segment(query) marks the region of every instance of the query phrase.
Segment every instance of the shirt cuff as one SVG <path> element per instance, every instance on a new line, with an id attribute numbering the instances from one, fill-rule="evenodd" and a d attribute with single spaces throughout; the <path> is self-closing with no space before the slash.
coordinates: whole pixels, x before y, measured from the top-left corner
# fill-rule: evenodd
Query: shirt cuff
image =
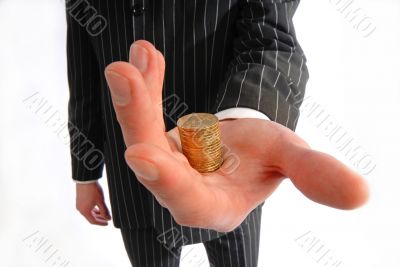
<path id="1" fill-rule="evenodd" d="M 98 179 L 85 181 L 80 181 L 73 179 L 73 181 L 77 184 L 89 184 L 94 183 L 98 181 Z"/>
<path id="2" fill-rule="evenodd" d="M 270 120 L 265 114 L 257 110 L 249 108 L 239 107 L 235 107 L 237 108 L 231 108 L 220 111 L 215 114 L 219 120 L 228 119 L 253 118 L 262 119 L 266 120 Z"/>

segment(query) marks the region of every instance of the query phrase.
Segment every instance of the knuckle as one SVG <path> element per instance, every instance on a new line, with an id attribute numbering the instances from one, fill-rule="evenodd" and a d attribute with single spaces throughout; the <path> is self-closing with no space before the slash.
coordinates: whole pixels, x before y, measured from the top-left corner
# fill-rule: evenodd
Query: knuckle
<path id="1" fill-rule="evenodd" d="M 90 210 L 91 212 L 90 208 L 84 207 L 80 207 L 78 210 L 79 212 L 85 216 L 90 215 Z"/>
<path id="2" fill-rule="evenodd" d="M 82 210 L 84 206 L 82 202 L 77 202 L 76 205 L 76 209 L 81 210 Z"/>
<path id="3" fill-rule="evenodd" d="M 81 213 L 83 209 L 81 204 L 76 204 L 76 210 L 80 211 Z"/>

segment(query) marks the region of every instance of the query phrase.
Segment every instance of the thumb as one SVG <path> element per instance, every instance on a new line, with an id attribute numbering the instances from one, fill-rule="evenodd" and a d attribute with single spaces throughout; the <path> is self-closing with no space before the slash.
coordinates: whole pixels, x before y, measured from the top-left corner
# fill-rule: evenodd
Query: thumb
<path id="1" fill-rule="evenodd" d="M 363 178 L 335 158 L 327 154 L 320 152 L 298 145 L 294 145 L 288 152 L 286 161 L 284 165 L 284 174 L 288 176 L 296 187 L 307 197 L 316 202 L 336 208 L 343 209 L 353 209 L 362 205 L 367 201 L 369 193 L 368 186 Z"/>
<path id="2" fill-rule="evenodd" d="M 151 100 L 148 89 L 139 70 L 132 65 L 126 62 L 114 62 L 106 67 L 105 74 L 110 91 L 116 116 L 122 131 L 126 145 L 129 146 L 134 143 L 143 142 L 147 142 L 156 143 L 161 145 L 165 145 L 162 138 L 164 131 L 162 120 L 158 119 L 155 112 L 154 105 Z"/>
<path id="3" fill-rule="evenodd" d="M 110 220 L 111 218 L 110 213 L 105 203 L 103 202 L 105 201 L 98 201 L 97 206 L 98 206 L 100 215 L 105 219 Z"/>

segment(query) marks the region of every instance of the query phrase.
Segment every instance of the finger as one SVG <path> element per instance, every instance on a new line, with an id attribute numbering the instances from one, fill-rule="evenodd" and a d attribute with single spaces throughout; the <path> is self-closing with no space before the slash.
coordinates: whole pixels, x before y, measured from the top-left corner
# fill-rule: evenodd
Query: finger
<path id="1" fill-rule="evenodd" d="M 159 60 L 159 51 L 149 42 L 145 40 L 138 40 L 131 45 L 130 50 L 130 63 L 138 67 L 138 68 L 142 74 L 151 98 L 154 104 L 160 105 L 162 100 L 162 81 L 164 73 L 161 71 L 163 67 L 161 62 Z"/>
<path id="2" fill-rule="evenodd" d="M 151 100 L 154 105 L 157 116 L 157 120 L 163 123 L 163 114 L 162 95 L 164 75 L 165 65 L 164 57 L 162 56 L 161 52 L 156 49 L 151 43 L 145 40 L 139 40 L 131 45 L 130 52 L 130 63 L 135 66 L 139 66 L 145 82 L 150 95 Z"/>
<path id="3" fill-rule="evenodd" d="M 341 209 L 353 209 L 362 205 L 367 201 L 369 193 L 368 187 L 364 179 L 356 173 L 330 155 L 299 146 L 293 146 L 287 160 L 285 170 L 287 171 L 286 175 L 290 177 L 295 186 L 306 196 L 312 200 L 322 204 Z"/>
<path id="4" fill-rule="evenodd" d="M 210 205 L 208 203 L 213 201 L 209 191 L 202 182 L 202 176 L 198 173 L 187 167 L 185 162 L 181 162 L 171 155 L 158 147 L 150 144 L 137 144 L 128 148 L 125 154 L 126 161 L 131 168 L 136 174 L 139 180 L 145 187 L 151 191 L 160 202 L 169 209 L 176 221 L 181 224 L 194 226 L 194 224 L 199 226 L 205 224 L 206 216 L 202 216 L 207 213 L 205 208 L 210 209 Z M 203 201 L 196 201 L 201 199 Z"/>
<path id="5" fill-rule="evenodd" d="M 160 114 L 158 115 L 159 120 L 163 122 L 164 118 L 163 113 L 164 110 L 162 96 L 163 87 L 165 74 L 165 62 L 163 54 L 159 51 L 157 50 L 158 63 L 159 71 L 159 85 L 160 83 L 159 95 L 160 99 L 158 101 L 156 98 L 155 103 L 157 105 L 158 111 Z"/>
<path id="6" fill-rule="evenodd" d="M 156 120 L 156 114 L 144 81 L 142 76 L 138 69 L 129 63 L 123 62 L 115 62 L 106 67 L 105 73 L 106 77 L 109 86 L 117 118 L 121 127 L 126 145 L 128 146 L 135 143 L 146 142 L 160 145 L 166 141 L 161 142 L 164 135 L 164 126 Z"/>
<path id="7" fill-rule="evenodd" d="M 105 221 L 100 219 L 98 219 L 92 214 L 92 210 L 85 210 L 85 211 L 81 213 L 86 219 L 89 223 L 96 225 L 105 226 L 109 224 Z"/>
<path id="8" fill-rule="evenodd" d="M 158 50 L 157 49 L 158 58 L 159 74 L 159 82 L 161 86 L 162 86 L 164 82 L 165 68 L 165 60 L 163 54 Z M 161 96 L 161 93 L 160 94 Z"/>
<path id="9" fill-rule="evenodd" d="M 93 210 L 92 211 L 92 217 L 94 217 L 97 222 L 105 223 L 109 224 L 108 223 L 109 220 L 103 217 L 103 215 L 101 215 L 99 211 Z"/>
<path id="10" fill-rule="evenodd" d="M 111 218 L 109 210 L 105 204 L 104 201 L 100 201 L 97 203 L 98 209 L 98 214 L 105 220 L 110 220 Z"/>

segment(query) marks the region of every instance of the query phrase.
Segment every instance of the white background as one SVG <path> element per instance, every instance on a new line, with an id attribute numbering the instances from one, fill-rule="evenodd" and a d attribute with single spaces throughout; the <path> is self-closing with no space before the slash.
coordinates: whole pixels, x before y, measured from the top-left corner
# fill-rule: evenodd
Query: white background
<path id="1" fill-rule="evenodd" d="M 367 205 L 355 211 L 340 211 L 315 204 L 303 197 L 287 180 L 264 205 L 259 265 L 279 267 L 293 266 L 322 267 L 323 261 L 317 262 L 315 255 L 295 240 L 310 231 L 308 235 L 314 237 L 341 262 L 340 266 L 385 267 L 399 267 L 400 263 L 398 255 L 400 238 L 399 195 L 400 180 L 398 173 L 399 130 L 400 68 L 400 2 L 396 0 L 357 0 L 352 6 L 370 17 L 377 30 L 365 39 L 361 30 L 354 29 L 345 16 L 336 10 L 338 0 L 303 0 L 295 17 L 297 35 L 307 57 L 311 76 L 307 88 L 307 95 L 311 97 L 372 156 L 377 168 L 366 177 L 371 187 L 371 198 Z M 75 185 L 71 182 L 68 146 L 39 115 L 30 109 L 23 100 L 37 91 L 65 121 L 68 93 L 66 70 L 64 3 L 60 0 L 0 0 L 0 209 L 0 266 L 51 266 L 41 252 L 29 247 L 26 238 L 33 234 L 45 238 L 57 254 L 70 261 L 69 266 L 129 266 L 119 231 L 112 226 L 102 227 L 89 225 L 75 209 Z M 323 133 L 313 120 L 303 115 L 296 131 L 315 148 L 332 154 L 352 166 L 350 162 Z M 207 258 L 201 245 L 184 248 L 183 266 L 195 266 L 190 260 Z M 106 181 L 104 177 L 101 182 L 106 189 Z"/>

